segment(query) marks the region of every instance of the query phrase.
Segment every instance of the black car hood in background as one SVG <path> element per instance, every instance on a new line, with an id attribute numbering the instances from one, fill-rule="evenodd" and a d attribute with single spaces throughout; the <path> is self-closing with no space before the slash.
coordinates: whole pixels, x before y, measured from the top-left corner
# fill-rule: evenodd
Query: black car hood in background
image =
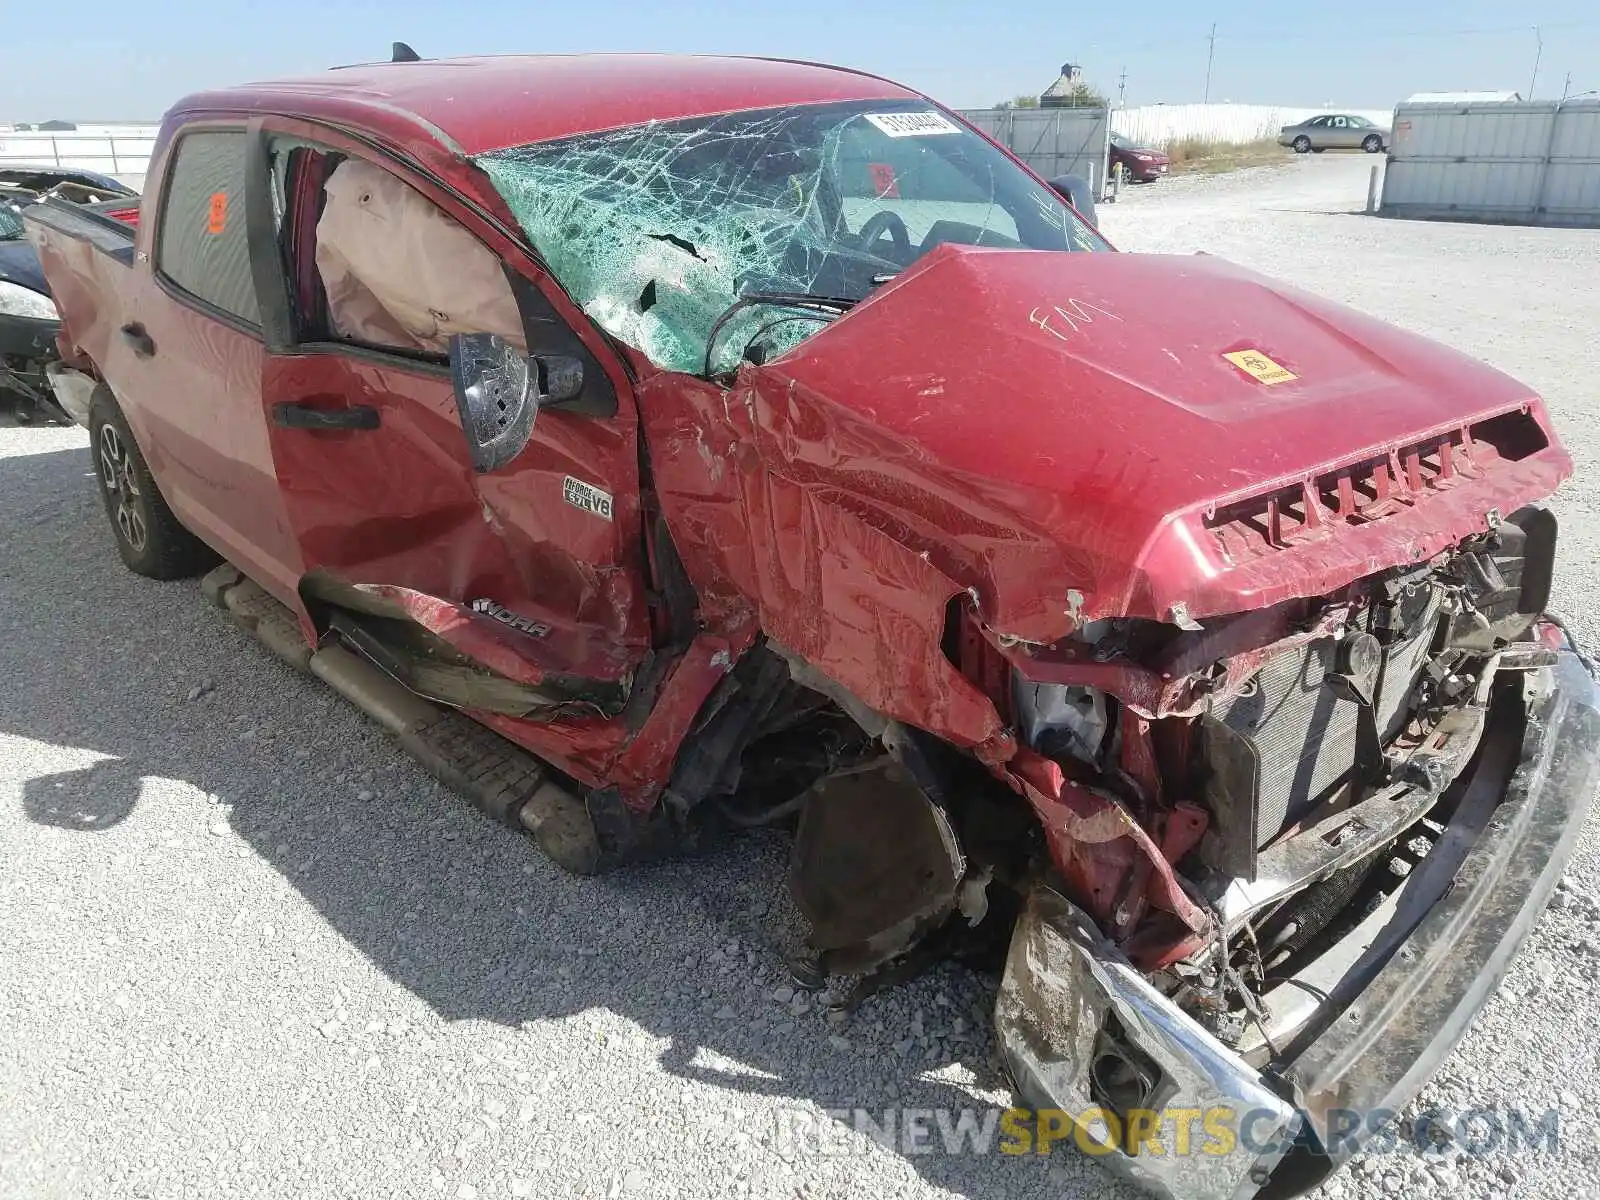
<path id="1" fill-rule="evenodd" d="M 0 240 L 0 281 L 11 282 L 49 296 L 49 289 L 38 257 L 32 245 L 26 239 Z"/>

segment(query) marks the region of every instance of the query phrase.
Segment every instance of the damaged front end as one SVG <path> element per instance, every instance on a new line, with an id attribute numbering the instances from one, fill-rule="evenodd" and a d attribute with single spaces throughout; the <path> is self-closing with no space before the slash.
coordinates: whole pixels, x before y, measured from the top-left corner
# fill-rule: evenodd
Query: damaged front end
<path id="1" fill-rule="evenodd" d="M 1299 1191 L 1343 1154 L 1325 1119 L 1335 1107 L 1405 1098 L 1459 1034 L 1542 903 L 1594 778 L 1595 688 L 1547 618 L 1555 520 L 1527 503 L 1551 492 L 1571 470 L 1537 396 L 1464 356 L 1213 258 L 1116 255 L 1038 183 L 948 116 L 912 101 L 805 105 L 638 126 L 480 155 L 476 164 L 581 309 L 631 353 L 653 488 L 709 627 L 759 632 L 686 730 L 660 805 L 677 827 L 706 812 L 738 825 L 796 822 L 789 888 L 812 929 L 804 979 L 855 976 L 852 1001 L 949 955 L 1006 961 L 997 1018 L 1002 1049 L 1028 1102 L 1062 1110 L 1153 1190 L 1191 1197 Z M 1151 1113 L 1258 1114 L 1223 1153 L 1150 1148 Z"/>
<path id="2" fill-rule="evenodd" d="M 987 773 L 905 727 L 855 714 L 887 746 L 887 757 L 822 778 L 801 810 L 792 887 L 813 928 L 823 974 L 869 972 L 863 992 L 941 955 L 1012 930 L 995 1017 L 1002 1054 L 1027 1105 L 1060 1111 L 1101 1158 L 1155 1193 L 1185 1198 L 1300 1194 L 1357 1148 L 1346 1118 L 1404 1105 L 1466 1029 L 1558 880 L 1596 783 L 1600 690 L 1559 626 L 1546 617 L 1556 530 L 1548 511 L 1527 507 L 1427 562 L 1384 570 L 1335 593 L 1186 628 L 1138 619 L 1095 620 L 1053 647 L 1025 647 L 982 636 L 969 612 L 950 647 L 964 672 L 1000 696 L 1023 744 Z M 1031 840 L 1015 826 L 1019 796 L 1037 820 Z"/>
<path id="3" fill-rule="evenodd" d="M 1158 1195 L 1186 1198 L 1299 1195 L 1318 1185 L 1358 1149 L 1379 1118 L 1408 1104 L 1465 1032 L 1544 908 L 1581 832 L 1597 780 L 1595 746 L 1600 734 L 1600 697 L 1586 664 L 1564 643 L 1542 664 L 1504 679 L 1487 715 L 1485 732 L 1470 765 L 1408 829 L 1351 867 L 1339 868 L 1236 922 L 1219 912 L 1219 930 L 1234 925 L 1237 941 L 1218 937 L 1210 950 L 1182 965 L 1195 972 L 1143 973 L 1055 883 L 1041 883 L 1030 896 L 1017 927 L 996 1007 L 997 1035 L 1023 1101 L 1081 1122 L 1101 1161 Z M 1265 967 L 1258 929 L 1285 932 L 1299 921 L 1306 940 Z"/>
<path id="4" fill-rule="evenodd" d="M 1078 870 L 1082 850 L 1030 893 L 1014 937 L 995 1016 L 1003 1053 L 1028 1104 L 1061 1110 L 1107 1151 L 1104 1159 L 1156 1193 L 1182 1197 L 1298 1194 L 1329 1173 L 1360 1144 L 1345 1122 L 1405 1104 L 1465 1029 L 1554 888 L 1594 791 L 1600 698 L 1588 670 L 1556 627 L 1544 622 L 1556 533 L 1550 513 L 1529 507 L 1425 565 L 1389 570 L 1335 595 L 1188 631 L 1109 621 L 1085 632 L 1072 653 L 1053 655 L 1052 683 L 1018 682 L 1017 700 L 1030 745 L 1064 770 L 1058 794 L 1088 789 L 1165 836 L 1161 845 L 1187 899 L 1208 918 L 1203 933 L 1175 923 L 1135 868 L 1115 881 Z M 1154 669 L 1167 705 L 1138 712 L 1130 680 Z M 1191 1114 L 1230 1132 L 1204 1143 L 1175 1127 Z"/>

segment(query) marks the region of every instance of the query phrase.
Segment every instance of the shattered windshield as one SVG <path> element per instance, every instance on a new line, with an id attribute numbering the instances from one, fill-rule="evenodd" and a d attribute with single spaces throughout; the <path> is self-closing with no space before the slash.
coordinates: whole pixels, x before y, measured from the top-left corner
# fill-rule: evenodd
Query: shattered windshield
<path id="1" fill-rule="evenodd" d="M 878 101 L 787 107 L 644 125 L 492 152 L 477 159 L 555 275 L 596 323 L 665 368 L 698 373 L 705 369 L 712 326 L 745 293 L 801 293 L 855 301 L 942 243 L 1055 251 L 1101 251 L 1108 246 L 1055 195 L 980 136 L 921 102 Z M 735 314 L 717 333 L 709 364 L 714 372 L 780 352 L 821 328 L 834 314 L 762 303 Z"/>
<path id="2" fill-rule="evenodd" d="M 19 239 L 23 236 L 23 227 L 20 211 L 4 200 L 0 200 L 0 241 Z"/>

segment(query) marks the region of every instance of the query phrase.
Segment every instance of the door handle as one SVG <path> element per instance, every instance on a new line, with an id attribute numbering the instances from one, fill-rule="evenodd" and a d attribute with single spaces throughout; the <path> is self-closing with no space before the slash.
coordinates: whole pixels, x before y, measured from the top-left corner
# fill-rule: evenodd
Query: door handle
<path id="1" fill-rule="evenodd" d="M 372 430 L 380 427 L 380 414 L 376 408 L 360 405 L 337 408 L 320 408 L 301 403 L 284 402 L 273 405 L 273 423 L 284 428 L 329 431 Z"/>
<path id="2" fill-rule="evenodd" d="M 131 346 L 136 357 L 145 358 L 153 357 L 156 352 L 155 344 L 141 323 L 134 322 L 122 325 L 120 332 L 125 341 Z"/>

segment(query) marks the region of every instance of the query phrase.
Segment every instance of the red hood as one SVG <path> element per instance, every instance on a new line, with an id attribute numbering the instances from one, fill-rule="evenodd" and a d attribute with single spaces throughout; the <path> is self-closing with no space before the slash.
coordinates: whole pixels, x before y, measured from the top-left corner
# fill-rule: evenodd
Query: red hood
<path id="1" fill-rule="evenodd" d="M 1195 616 L 1250 609 L 1296 595 L 1319 595 L 1381 568 L 1430 556 L 1477 528 L 1491 509 L 1510 510 L 1549 493 L 1571 469 L 1530 389 L 1460 353 L 1215 258 L 987 250 L 947 245 L 929 256 L 845 317 L 750 377 L 769 404 L 783 470 L 850 492 L 899 525 L 964 585 L 978 587 L 991 622 L 1030 640 L 1053 640 L 1080 619 L 1127 614 L 1170 619 L 1176 603 Z M 1257 370 L 1271 377 L 1279 367 L 1296 378 L 1266 383 L 1224 357 L 1258 352 Z M 1339 516 L 1338 468 L 1364 462 L 1349 488 L 1351 508 Z M 1393 453 L 1395 483 L 1373 482 L 1373 459 Z M 1294 510 L 1303 480 L 1328 500 L 1309 509 Z M 1440 451 L 1416 446 L 1437 436 L 1469 445 Z M 1270 516 L 1264 496 L 1296 488 Z M 1482 433 L 1481 420 L 1510 411 L 1514 414 Z M 816 413 L 800 430 L 802 404 Z"/>

